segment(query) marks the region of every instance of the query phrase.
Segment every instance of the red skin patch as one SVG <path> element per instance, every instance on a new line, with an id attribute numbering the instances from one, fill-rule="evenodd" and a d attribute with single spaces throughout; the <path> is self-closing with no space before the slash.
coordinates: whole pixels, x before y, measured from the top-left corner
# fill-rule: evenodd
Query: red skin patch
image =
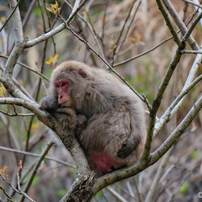
<path id="1" fill-rule="evenodd" d="M 93 157 L 93 161 L 95 165 L 98 169 L 104 173 L 106 173 L 110 172 L 114 170 L 118 167 L 119 167 L 119 165 L 108 153 L 108 152 L 103 153 L 105 154 L 93 154 L 92 159 Z"/>
<path id="2" fill-rule="evenodd" d="M 68 92 L 67 94 L 69 87 L 69 83 L 65 80 L 60 80 L 55 82 L 55 87 L 58 93 L 58 103 L 61 104 L 62 104 L 68 101 L 69 99 Z"/>

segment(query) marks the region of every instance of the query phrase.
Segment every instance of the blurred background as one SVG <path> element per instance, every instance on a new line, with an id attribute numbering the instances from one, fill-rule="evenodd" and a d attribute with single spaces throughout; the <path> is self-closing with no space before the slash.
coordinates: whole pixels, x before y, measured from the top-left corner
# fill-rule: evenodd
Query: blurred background
<path id="1" fill-rule="evenodd" d="M 140 94 L 144 94 L 151 104 L 169 64 L 172 60 L 177 48 L 168 29 L 155 1 L 144 0 L 140 1 L 124 0 L 89 0 L 80 12 L 80 16 L 76 16 L 70 26 L 74 32 L 88 43 L 116 69 L 134 88 Z M 25 185 L 37 158 L 17 151 L 25 151 L 40 155 L 50 140 L 57 141 L 48 153 L 52 160 L 44 159 L 35 177 L 29 190 L 28 195 L 37 201 L 50 202 L 59 201 L 69 188 L 77 175 L 71 156 L 57 137 L 33 116 L 8 116 L 2 112 L 14 114 L 16 109 L 19 113 L 29 113 L 25 108 L 2 105 L 0 109 L 0 169 L 7 165 L 6 173 L 11 183 L 16 187 L 16 176 L 19 161 L 22 160 L 23 166 L 21 177 L 22 187 Z M 180 138 L 171 155 L 153 197 L 152 201 L 202 201 L 197 197 L 198 192 L 202 192 L 202 166 L 201 162 L 202 156 L 202 114 L 201 110 L 192 123 Z M 65 29 L 50 39 L 25 50 L 18 61 L 49 78 L 54 66 L 66 60 L 78 60 L 97 67 L 106 68 L 101 59 L 95 54 L 81 41 L 67 29 Z M 19 5 L 23 25 L 24 37 L 31 40 L 53 29 L 62 23 L 61 19 L 46 10 L 45 6 L 49 7 L 56 1 L 48 0 L 22 0 Z M 125 201 L 140 201 L 139 191 L 144 202 L 160 163 L 160 161 L 138 175 L 127 180 L 112 185 L 113 189 L 122 196 Z M 48 85 L 48 81 L 18 63 L 15 68 L 13 76 L 18 87 L 38 102 L 45 96 Z M 166 110 L 173 100 L 181 91 L 194 61 L 196 55 L 190 54 L 183 55 L 179 64 L 164 95 L 160 109 L 157 114 L 159 118 Z M 176 116 L 160 130 L 153 140 L 152 147 L 153 151 L 158 148 L 185 116 L 201 94 L 202 83 L 200 82 L 187 96 Z M 0 74 L 2 72 L 6 62 L 6 57 L 10 55 L 14 45 L 15 37 L 11 19 L 0 33 Z M 194 6 L 182 1 L 172 1 L 172 3 L 181 18 L 188 26 L 197 15 Z M 11 13 L 8 0 L 0 0 L 0 28 L 4 23 Z M 109 190 L 105 189 L 97 194 L 92 201 L 120 201 Z M 66 20 L 71 12 L 70 5 L 74 5 L 74 1 L 58 0 L 58 4 L 61 9 L 61 16 Z M 11 196 L 13 201 L 18 201 L 19 197 L 0 177 L 0 186 Z M 200 46 L 202 36 L 202 28 L 199 23 L 194 30 L 192 35 Z M 4 193 L 0 189 L 0 201 L 6 198 Z M 56 59 L 50 64 L 45 63 L 55 56 Z M 202 74 L 201 65 L 196 75 Z M 120 47 L 119 51 L 114 55 L 115 50 Z M 62 160 L 58 164 L 55 159 Z M 123 37 L 127 31 L 127 37 Z M 98 40 L 100 47 L 96 44 Z M 65 165 L 66 161 L 70 166 Z M 177 31 L 177 26 L 173 23 Z M 141 54 L 147 51 L 147 54 Z"/>

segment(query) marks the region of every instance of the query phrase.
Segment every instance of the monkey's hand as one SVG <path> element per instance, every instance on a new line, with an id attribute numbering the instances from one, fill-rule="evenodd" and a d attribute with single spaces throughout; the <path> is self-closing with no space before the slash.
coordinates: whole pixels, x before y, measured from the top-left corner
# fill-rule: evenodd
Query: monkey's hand
<path id="1" fill-rule="evenodd" d="M 139 137 L 135 136 L 136 137 L 132 136 L 124 142 L 121 149 L 118 151 L 117 156 L 120 158 L 125 158 L 129 155 L 135 150 L 136 150 L 137 146 L 139 145 L 140 139 Z"/>
<path id="2" fill-rule="evenodd" d="M 44 97 L 40 102 L 40 109 L 43 110 L 50 112 L 50 113 L 53 112 L 60 107 L 60 105 L 55 97 L 54 97 L 46 96 L 48 97 Z"/>

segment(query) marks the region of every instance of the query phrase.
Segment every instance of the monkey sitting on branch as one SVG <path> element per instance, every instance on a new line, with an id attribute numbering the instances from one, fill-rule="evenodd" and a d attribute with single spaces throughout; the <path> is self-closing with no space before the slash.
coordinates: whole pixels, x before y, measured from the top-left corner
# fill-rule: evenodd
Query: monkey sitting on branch
<path id="1" fill-rule="evenodd" d="M 132 165 L 141 158 L 143 152 L 146 139 L 146 130 L 145 115 L 143 105 L 140 100 L 129 87 L 124 84 L 117 78 L 113 75 L 102 69 L 94 68 L 80 62 L 74 61 L 67 61 L 59 65 L 53 72 L 51 76 L 49 90 L 50 96 L 43 98 L 40 104 L 40 108 L 54 114 L 57 120 L 62 124 L 63 130 L 72 130 L 81 145 L 88 160 L 90 167 L 99 175 L 104 174 L 123 167 Z"/>

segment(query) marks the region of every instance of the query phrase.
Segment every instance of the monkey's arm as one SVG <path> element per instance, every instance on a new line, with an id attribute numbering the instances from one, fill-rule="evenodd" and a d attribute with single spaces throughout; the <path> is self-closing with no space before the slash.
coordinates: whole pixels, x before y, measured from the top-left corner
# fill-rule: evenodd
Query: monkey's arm
<path id="1" fill-rule="evenodd" d="M 50 113 L 56 118 L 58 122 L 62 124 L 63 130 L 73 130 L 76 126 L 77 119 L 75 111 L 73 109 L 65 107 L 61 107 L 61 106 L 58 102 L 57 98 L 56 97 L 46 96 L 48 97 L 44 97 L 40 102 L 40 109 L 46 111 Z"/>
<path id="2" fill-rule="evenodd" d="M 66 107 L 61 107 L 61 106 L 58 102 L 57 98 L 56 97 L 46 96 L 48 97 L 44 97 L 40 102 L 40 109 L 43 110 L 44 110 L 50 113 L 61 123 L 64 130 L 75 130 L 76 135 L 79 135 L 81 132 L 86 126 L 86 117 L 83 115 L 76 115 L 75 111 L 73 109 Z"/>
<path id="3" fill-rule="evenodd" d="M 136 149 L 140 142 L 140 138 L 137 136 L 132 136 L 123 143 L 122 148 L 118 151 L 117 156 L 120 158 L 125 158 L 129 155 L 135 150 L 136 150 Z"/>

